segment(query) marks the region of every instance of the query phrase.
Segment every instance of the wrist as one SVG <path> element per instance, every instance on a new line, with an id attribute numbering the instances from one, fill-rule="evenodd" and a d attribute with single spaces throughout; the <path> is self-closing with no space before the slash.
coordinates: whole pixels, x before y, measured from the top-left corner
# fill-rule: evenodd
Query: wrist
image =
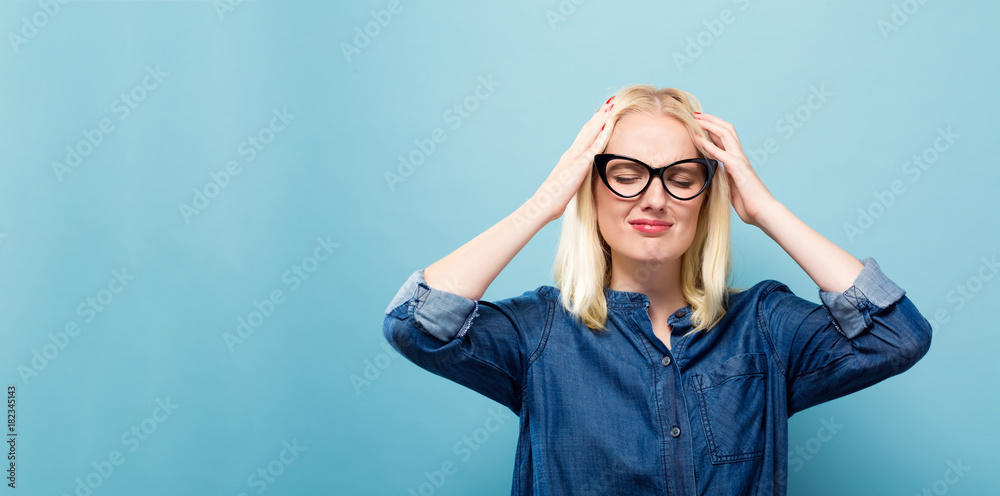
<path id="1" fill-rule="evenodd" d="M 518 231 L 529 230 L 533 232 L 538 231 L 559 216 L 552 213 L 552 200 L 542 195 L 541 197 L 536 193 L 521 205 L 515 212 L 513 217 L 514 223 Z"/>
<path id="2" fill-rule="evenodd" d="M 752 224 L 759 228 L 766 233 L 772 232 L 774 226 L 783 221 L 782 218 L 791 212 L 785 206 L 776 200 L 771 200 L 763 205 Z"/>

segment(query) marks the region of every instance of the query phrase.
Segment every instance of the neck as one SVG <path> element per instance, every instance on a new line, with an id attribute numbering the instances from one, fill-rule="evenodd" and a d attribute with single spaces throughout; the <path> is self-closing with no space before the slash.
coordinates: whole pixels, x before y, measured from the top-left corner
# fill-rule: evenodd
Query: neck
<path id="1" fill-rule="evenodd" d="M 649 312 L 651 316 L 665 315 L 689 304 L 684 300 L 681 290 L 680 267 L 680 258 L 667 260 L 643 262 L 613 256 L 612 263 L 612 274 L 609 286 L 612 290 L 643 293 L 649 298 L 650 302 Z"/>

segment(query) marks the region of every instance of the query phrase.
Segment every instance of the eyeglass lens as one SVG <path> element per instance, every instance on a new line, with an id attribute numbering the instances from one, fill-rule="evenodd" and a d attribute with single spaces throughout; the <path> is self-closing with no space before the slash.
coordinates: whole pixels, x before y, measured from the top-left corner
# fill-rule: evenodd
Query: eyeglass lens
<path id="1" fill-rule="evenodd" d="M 609 185 L 613 191 L 623 196 L 633 196 L 638 194 L 649 181 L 649 171 L 644 165 L 628 160 L 615 158 L 608 162 L 606 168 L 606 174 Z M 668 191 L 677 197 L 686 198 L 693 196 L 701 190 L 705 183 L 708 173 L 706 164 L 687 162 L 671 166 L 663 172 L 664 183 Z"/>

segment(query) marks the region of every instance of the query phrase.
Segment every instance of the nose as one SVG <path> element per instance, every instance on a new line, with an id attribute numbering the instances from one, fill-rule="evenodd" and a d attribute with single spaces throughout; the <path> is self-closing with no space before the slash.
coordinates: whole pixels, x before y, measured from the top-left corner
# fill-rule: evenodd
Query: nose
<path id="1" fill-rule="evenodd" d="M 668 202 L 674 199 L 667 193 L 664 182 L 658 177 L 654 177 L 650 184 L 640 196 L 640 207 L 643 209 L 650 208 L 658 210 L 664 210 Z"/>

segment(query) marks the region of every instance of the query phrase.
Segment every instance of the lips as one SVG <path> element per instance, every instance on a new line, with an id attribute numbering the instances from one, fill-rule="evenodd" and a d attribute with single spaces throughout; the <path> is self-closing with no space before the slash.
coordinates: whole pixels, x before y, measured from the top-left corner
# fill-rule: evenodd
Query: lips
<path id="1" fill-rule="evenodd" d="M 654 226 L 661 227 L 659 226 L 668 227 L 673 225 L 666 222 L 653 219 L 640 219 L 638 220 L 630 221 L 630 224 L 635 225 L 645 225 Z"/>
<path id="2" fill-rule="evenodd" d="M 672 224 L 666 222 L 653 219 L 640 219 L 630 222 L 631 227 L 636 231 L 647 234 L 656 235 L 667 231 L 672 228 Z"/>

